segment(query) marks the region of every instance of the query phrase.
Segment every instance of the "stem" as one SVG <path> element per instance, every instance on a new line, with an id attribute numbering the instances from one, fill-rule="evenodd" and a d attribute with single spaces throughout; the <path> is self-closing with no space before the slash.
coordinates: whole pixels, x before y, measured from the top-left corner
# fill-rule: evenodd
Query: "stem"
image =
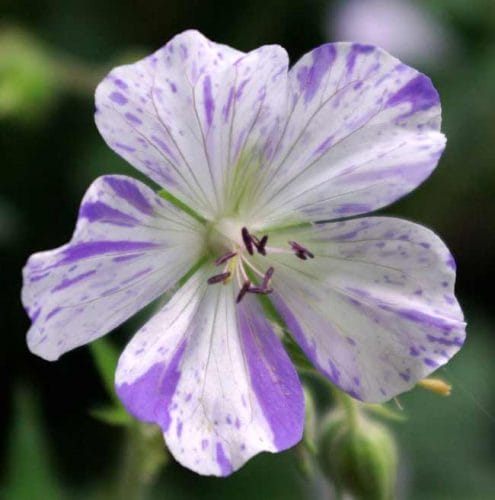
<path id="1" fill-rule="evenodd" d="M 358 403 L 352 398 L 346 394 L 339 390 L 340 395 L 339 396 L 339 400 L 347 415 L 349 424 L 352 431 L 356 431 L 358 426 L 359 413 L 358 408 Z"/>
<path id="2" fill-rule="evenodd" d="M 149 498 L 149 494 L 156 478 L 168 461 L 168 453 L 163 441 L 163 437 L 161 431 L 158 427 L 137 422 L 133 425 L 126 428 L 126 438 L 118 475 L 116 479 L 116 498 L 124 498 L 128 500 L 142 500 Z"/>
<path id="3" fill-rule="evenodd" d="M 125 498 L 129 500 L 144 500 L 151 484 L 143 476 L 141 468 L 142 456 L 142 444 L 140 441 L 139 431 L 136 424 L 126 428 L 126 434 L 116 487 L 116 498 Z"/>

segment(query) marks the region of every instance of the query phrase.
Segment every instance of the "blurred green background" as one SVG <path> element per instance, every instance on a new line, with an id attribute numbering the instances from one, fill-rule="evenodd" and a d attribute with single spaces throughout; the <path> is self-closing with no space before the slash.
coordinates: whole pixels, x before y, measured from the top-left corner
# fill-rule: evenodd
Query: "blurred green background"
<path id="1" fill-rule="evenodd" d="M 93 90 L 100 77 L 118 63 L 132 61 L 159 47 L 178 32 L 194 26 L 213 39 L 246 51 L 266 43 L 278 43 L 286 47 L 293 61 L 318 44 L 343 39 L 378 43 L 395 55 L 431 76 L 442 98 L 448 147 L 439 167 L 421 188 L 383 212 L 417 221 L 435 230 L 448 243 L 458 262 L 457 292 L 468 321 L 468 340 L 462 352 L 438 374 L 453 384 L 453 395 L 446 399 L 417 389 L 400 398 L 407 421 L 390 424 L 398 440 L 401 459 L 398 498 L 410 499 L 495 499 L 495 362 L 495 313 L 493 309 L 495 274 L 495 2 L 491 0 L 346 0 L 255 0 L 234 2 L 225 0 L 0 0 L 0 226 L 2 347 L 0 351 L 0 427 L 0 495 L 8 499 L 102 498 L 132 498 L 126 494 L 110 494 L 106 486 L 117 479 L 123 455 L 123 429 L 105 424 L 89 415 L 91 410 L 109 400 L 87 348 L 80 348 L 53 364 L 30 355 L 23 339 L 30 324 L 20 305 L 21 269 L 29 254 L 61 245 L 71 237 L 80 198 L 94 177 L 108 173 L 136 173 L 105 146 L 93 123 Z M 277 455 L 258 455 L 239 472 L 226 480 L 199 477 L 170 461 L 150 494 L 152 498 L 259 499 L 286 499 L 327 498 L 331 494 L 320 474 L 307 478 L 299 468 L 300 449 Z M 144 318 L 142 314 L 111 335 L 116 345 L 123 345 Z"/>

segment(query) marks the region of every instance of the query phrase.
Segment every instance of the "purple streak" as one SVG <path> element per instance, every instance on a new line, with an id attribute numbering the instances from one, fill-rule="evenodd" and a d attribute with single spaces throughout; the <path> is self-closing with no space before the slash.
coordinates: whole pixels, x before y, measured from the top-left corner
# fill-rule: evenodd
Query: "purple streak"
<path id="1" fill-rule="evenodd" d="M 439 104 L 439 96 L 430 79 L 422 74 L 420 74 L 411 80 L 395 94 L 391 96 L 387 102 L 387 107 L 394 107 L 404 103 L 405 102 L 410 102 L 412 107 L 409 112 L 401 116 L 402 119 L 408 117 L 419 111 L 425 111 Z"/>
<path id="2" fill-rule="evenodd" d="M 304 403 L 300 381 L 294 368 L 278 339 L 260 314 L 249 310 L 241 304 L 239 308 L 239 318 L 243 348 L 248 366 L 252 386 L 265 418 L 273 433 L 275 446 L 279 450 L 287 449 L 297 443 L 301 438 L 304 421 Z"/>
<path id="3" fill-rule="evenodd" d="M 213 120 L 213 115 L 215 107 L 214 102 L 212 95 L 212 89 L 210 76 L 207 75 L 203 82 L 203 87 L 204 105 L 207 122 L 210 127 Z"/>
<path id="4" fill-rule="evenodd" d="M 311 101 L 318 91 L 324 76 L 325 76 L 335 60 L 336 56 L 336 50 L 334 44 L 325 44 L 313 50 L 312 52 L 313 64 L 309 67 L 302 67 L 299 71 L 297 75 L 299 81 L 300 89 L 304 94 L 304 100 L 306 104 Z"/>
<path id="5" fill-rule="evenodd" d="M 233 468 L 224 451 L 223 447 L 221 443 L 217 443 L 216 448 L 216 460 L 220 468 L 222 476 L 227 476 L 233 472 Z"/>
<path id="6" fill-rule="evenodd" d="M 103 179 L 119 197 L 125 200 L 136 209 L 147 215 L 151 215 L 153 212 L 153 208 L 151 204 L 136 185 L 134 181 L 131 181 L 122 177 L 114 176 L 108 176 Z"/>
<path id="7" fill-rule="evenodd" d="M 108 253 L 132 251 L 139 250 L 147 250 L 160 247 L 161 246 L 155 243 L 139 241 L 122 241 L 93 241 L 78 243 L 67 248 L 63 253 L 64 257 L 52 267 L 57 267 L 63 264 L 73 263 L 86 258 L 108 254 Z"/>
<path id="8" fill-rule="evenodd" d="M 129 412 L 138 419 L 146 422 L 159 424 L 164 432 L 168 431 L 171 421 L 169 408 L 180 378 L 180 373 L 179 366 L 183 357 L 187 342 L 184 340 L 178 347 L 173 357 L 166 366 L 164 363 L 156 363 L 149 370 L 136 380 L 131 383 L 125 383 L 116 387 L 117 394 Z"/>

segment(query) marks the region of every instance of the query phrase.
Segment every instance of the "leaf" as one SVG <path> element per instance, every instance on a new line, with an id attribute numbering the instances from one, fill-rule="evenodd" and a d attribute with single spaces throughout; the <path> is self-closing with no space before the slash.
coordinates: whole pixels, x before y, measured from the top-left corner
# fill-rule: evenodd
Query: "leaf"
<path id="1" fill-rule="evenodd" d="M 114 385 L 114 376 L 119 356 L 119 352 L 108 338 L 102 338 L 89 345 L 92 356 L 98 372 L 107 391 L 111 398 L 115 401 L 119 401 L 116 395 Z"/>
<path id="2" fill-rule="evenodd" d="M 122 426 L 122 427 L 134 424 L 134 420 L 125 410 L 122 406 L 105 406 L 103 407 L 95 408 L 90 411 L 91 416 L 98 420 L 110 425 L 118 426 Z"/>
<path id="3" fill-rule="evenodd" d="M 7 469 L 6 486 L 3 491 L 5 498 L 19 500 L 30 500 L 38 498 L 46 498 L 52 500 L 62 499 L 62 492 L 51 464 L 49 448 L 39 413 L 39 405 L 31 390 L 24 387 L 17 387 L 14 396 L 14 417 L 10 431 L 9 451 L 7 458 Z"/>

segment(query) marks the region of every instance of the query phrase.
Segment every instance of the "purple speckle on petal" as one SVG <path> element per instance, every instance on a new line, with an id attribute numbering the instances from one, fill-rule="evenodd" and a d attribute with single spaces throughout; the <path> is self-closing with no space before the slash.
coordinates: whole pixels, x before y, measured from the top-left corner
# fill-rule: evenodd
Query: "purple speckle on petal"
<path id="1" fill-rule="evenodd" d="M 28 311 L 28 314 L 32 322 L 34 323 L 39 316 L 41 311 L 41 308 L 38 308 L 32 313 Z"/>
<path id="2" fill-rule="evenodd" d="M 341 215 L 347 215 L 354 214 L 370 212 L 371 208 L 368 204 L 360 203 L 346 203 L 342 204 L 334 209 L 334 213 Z"/>
<path id="3" fill-rule="evenodd" d="M 211 126 L 213 119 L 213 115 L 215 107 L 214 102 L 212 95 L 211 77 L 208 75 L 204 78 L 203 85 L 204 106 L 205 110 L 206 118 L 208 126 Z"/>
<path id="4" fill-rule="evenodd" d="M 446 263 L 448 267 L 455 271 L 456 269 L 456 263 L 452 255 L 447 259 Z"/>
<path id="5" fill-rule="evenodd" d="M 423 360 L 425 365 L 435 368 L 438 367 L 438 363 L 434 360 L 430 358 L 424 358 Z"/>
<path id="6" fill-rule="evenodd" d="M 216 460 L 220 468 L 221 474 L 222 476 L 226 476 L 230 474 L 233 470 L 232 466 L 230 462 L 225 454 L 223 447 L 221 443 L 217 443 L 216 448 Z"/>
<path id="7" fill-rule="evenodd" d="M 125 116 L 126 119 L 136 125 L 138 125 L 142 124 L 142 120 L 135 115 L 129 112 L 126 112 L 124 116 Z"/>
<path id="8" fill-rule="evenodd" d="M 413 346 L 411 346 L 409 352 L 410 355 L 415 357 L 419 356 L 420 352 L 418 349 Z"/>
<path id="9" fill-rule="evenodd" d="M 128 101 L 128 100 L 122 93 L 118 92 L 112 92 L 110 95 L 110 99 L 115 103 L 119 105 L 125 105 Z"/>
<path id="10" fill-rule="evenodd" d="M 117 77 L 114 81 L 114 84 L 119 88 L 123 90 L 126 90 L 128 87 L 128 85 L 122 80 L 118 78 Z"/>
<path id="11" fill-rule="evenodd" d="M 48 313 L 45 318 L 47 321 L 58 314 L 58 313 L 62 311 L 64 309 L 61 307 L 56 307 Z"/>

